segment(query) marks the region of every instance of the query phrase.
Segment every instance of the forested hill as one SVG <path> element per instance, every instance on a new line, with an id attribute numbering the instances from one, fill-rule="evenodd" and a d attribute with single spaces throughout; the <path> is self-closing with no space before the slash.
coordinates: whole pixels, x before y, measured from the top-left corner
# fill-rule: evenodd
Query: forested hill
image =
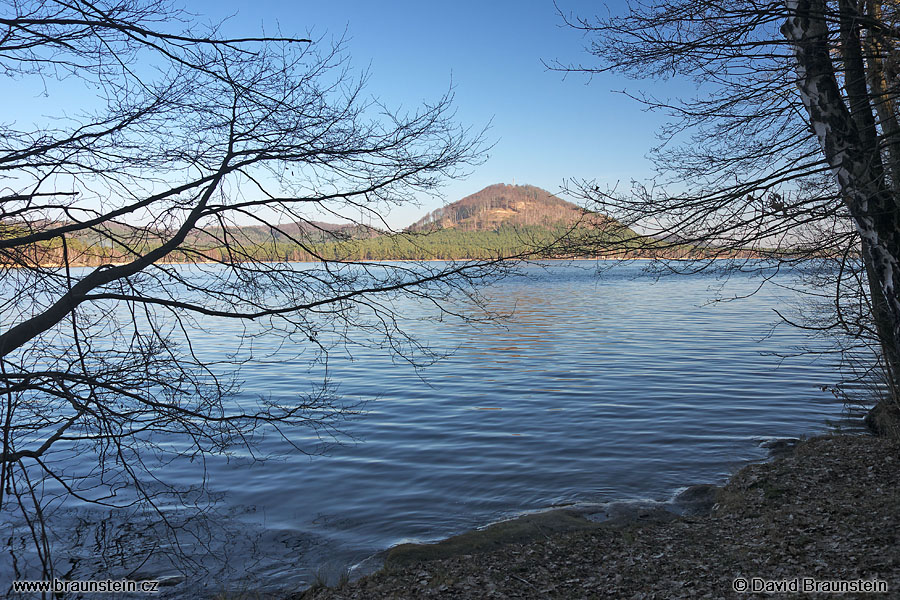
<path id="1" fill-rule="evenodd" d="M 553 226 L 563 224 L 571 224 L 583 217 L 583 210 L 576 205 L 563 200 L 540 188 L 528 185 L 494 184 L 462 199 L 432 212 L 414 223 L 407 229 L 414 231 L 455 228 L 461 231 L 491 231 L 503 227 Z"/>
<path id="2" fill-rule="evenodd" d="M 317 249 L 320 256 L 327 259 L 455 259 L 521 256 L 540 258 L 581 255 L 581 240 L 590 240 L 592 253 L 605 242 L 611 242 L 612 254 L 620 257 L 640 245 L 628 242 L 638 237 L 635 233 L 602 214 L 589 212 L 538 187 L 522 185 L 495 184 L 428 214 L 399 233 L 371 235 L 365 239 L 356 238 L 337 243 L 320 245 Z"/>
<path id="3" fill-rule="evenodd" d="M 585 235 L 594 248 L 603 240 L 618 242 L 617 255 L 638 245 L 621 242 L 638 239 L 635 233 L 599 213 L 587 213 L 576 205 L 534 186 L 495 184 L 430 213 L 400 232 L 381 231 L 357 224 L 338 225 L 311 221 L 270 226 L 232 226 L 225 230 L 215 225 L 191 231 L 180 249 L 167 255 L 165 261 L 182 262 L 245 260 L 275 261 L 464 259 L 509 256 L 551 257 L 580 254 L 578 240 Z M 137 253 L 145 253 L 157 247 L 174 232 L 117 224 L 81 231 L 67 238 L 68 263 L 78 266 L 91 266 L 125 261 Z M 27 256 L 0 257 L 0 264 L 33 263 L 58 266 L 64 262 L 64 250 L 58 238 L 28 247 Z M 24 231 L 54 227 L 61 223 L 9 224 L 10 230 Z"/>

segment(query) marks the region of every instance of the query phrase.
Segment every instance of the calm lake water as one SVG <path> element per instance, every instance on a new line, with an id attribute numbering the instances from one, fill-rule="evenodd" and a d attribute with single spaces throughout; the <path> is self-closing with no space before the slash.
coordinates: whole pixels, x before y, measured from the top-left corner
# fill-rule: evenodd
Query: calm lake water
<path id="1" fill-rule="evenodd" d="M 348 437 L 323 456 L 305 457 L 274 437 L 263 442 L 262 452 L 284 455 L 260 464 L 241 454 L 205 463 L 209 488 L 223 494 L 211 536 L 185 548 L 208 572 L 169 591 L 170 595 L 184 594 L 189 584 L 214 592 L 224 589 L 294 589 L 352 567 L 358 574 L 378 566 L 377 552 L 401 542 L 434 540 L 505 518 L 559 504 L 641 500 L 665 501 L 686 484 L 720 481 L 747 461 L 766 457 L 761 440 L 821 432 L 842 415 L 842 405 L 822 389 L 839 378 L 830 359 L 806 356 L 778 357 L 810 342 L 805 333 L 785 326 L 772 330 L 776 308 L 794 293 L 772 284 L 754 296 L 734 302 L 710 303 L 722 281 L 708 273 L 657 280 L 641 273 L 640 261 L 617 266 L 597 277 L 595 262 L 525 268 L 527 277 L 508 278 L 485 290 L 499 310 L 515 309 L 514 317 L 500 326 L 469 327 L 453 323 L 419 322 L 412 327 L 423 341 L 455 354 L 419 372 L 379 350 L 361 348 L 331 359 L 328 372 L 344 397 L 369 400 L 362 414 L 341 425 Z M 290 397 L 316 380 L 301 363 L 271 362 L 243 370 L 242 396 Z M 84 508 L 56 511 L 59 524 L 71 518 L 83 531 L 71 556 L 81 559 L 72 576 L 100 568 L 86 540 L 124 527 L 122 520 Z M 239 331 L 220 330 L 196 341 L 210 354 L 237 346 Z M 172 483 L 195 484 L 200 475 L 197 464 L 173 464 L 162 476 Z M 175 576 L 177 572 L 163 561 L 150 560 L 132 578 Z M 724 295 L 748 293 L 758 287 L 759 279 L 738 275 L 728 281 Z M 790 284 L 790 275 L 779 274 L 773 283 Z M 409 315 L 422 307 L 400 307 Z"/>

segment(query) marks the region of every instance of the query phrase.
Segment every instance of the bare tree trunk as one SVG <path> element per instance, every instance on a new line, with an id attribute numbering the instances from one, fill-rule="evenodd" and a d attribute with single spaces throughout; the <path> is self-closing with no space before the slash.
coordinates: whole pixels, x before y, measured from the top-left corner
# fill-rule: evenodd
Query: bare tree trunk
<path id="1" fill-rule="evenodd" d="M 859 15 L 855 5 L 855 0 L 839 0 L 840 53 L 843 61 L 844 77 L 844 89 L 848 102 L 850 114 L 859 134 L 862 151 L 869 157 L 873 180 L 872 185 L 884 188 L 883 166 L 880 154 L 875 120 L 869 98 L 858 25 Z"/>
<path id="2" fill-rule="evenodd" d="M 900 353 L 900 299 L 897 294 L 896 284 L 900 279 L 900 235 L 897 209 L 892 195 L 884 186 L 877 145 L 874 154 L 866 140 L 868 125 L 860 114 L 856 120 L 844 103 L 829 52 L 827 23 L 825 17 L 825 0 L 786 0 L 785 4 L 790 15 L 780 30 L 792 45 L 796 61 L 797 83 L 803 103 L 809 116 L 809 123 L 819 142 L 863 242 L 863 255 L 873 294 L 872 303 L 879 332 L 889 373 L 897 373 Z M 848 95 L 852 110 L 866 110 L 852 93 L 860 75 L 850 48 L 850 60 L 845 60 Z M 851 8 L 846 0 L 841 0 L 842 11 Z M 893 402 L 897 404 L 898 390 L 893 386 Z M 847 40 L 852 40 L 852 31 L 846 31 Z M 861 132 L 856 122 L 860 122 L 865 129 Z"/>
<path id="3" fill-rule="evenodd" d="M 882 127 L 884 139 L 888 154 L 892 187 L 895 194 L 900 193 L 900 125 L 895 114 L 896 108 L 892 98 L 886 94 L 883 71 L 880 58 L 876 56 L 869 60 L 870 65 L 868 79 L 870 88 L 875 100 L 874 105 L 878 115 L 878 121 Z"/>
<path id="4" fill-rule="evenodd" d="M 891 181 L 891 185 L 896 201 L 900 198 L 900 123 L 897 118 L 894 98 L 888 94 L 886 87 L 886 77 L 883 56 L 889 56 L 893 50 L 890 43 L 876 30 L 869 30 L 866 34 L 864 42 L 866 54 L 866 76 L 869 89 L 878 119 L 878 123 L 881 127 Z M 866 16 L 877 21 L 881 19 L 880 4 L 871 0 L 866 0 Z"/>
<path id="5" fill-rule="evenodd" d="M 860 18 L 856 0 L 839 0 L 840 48 L 844 72 L 844 88 L 851 117 L 859 133 L 862 150 L 861 160 L 868 160 L 872 171 L 872 187 L 879 189 L 879 196 L 886 200 L 895 193 L 887 186 L 875 118 L 867 84 L 868 77 L 862 51 L 862 42 L 858 25 Z M 892 342 L 892 321 L 889 307 L 879 287 L 880 276 L 875 269 L 874 255 L 868 241 L 864 236 L 862 247 L 869 288 L 873 321 L 883 350 L 887 378 L 892 388 L 898 389 L 897 370 L 895 366 L 900 365 L 899 349 Z M 894 170 L 900 165 L 893 163 Z M 895 125 L 897 120 L 890 115 Z"/>

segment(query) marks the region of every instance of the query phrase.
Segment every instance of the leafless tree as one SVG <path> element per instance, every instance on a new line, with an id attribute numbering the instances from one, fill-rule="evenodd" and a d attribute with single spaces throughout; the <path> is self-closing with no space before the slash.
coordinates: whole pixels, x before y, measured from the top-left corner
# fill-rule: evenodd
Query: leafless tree
<path id="1" fill-rule="evenodd" d="M 23 514 L 42 562 L 43 577 L 55 575 L 42 509 L 63 496 L 111 506 L 155 506 L 159 494 L 177 494 L 185 504 L 197 501 L 197 492 L 167 486 L 158 466 L 179 458 L 196 459 L 254 444 L 255 434 L 291 435 L 295 428 L 311 428 L 327 437 L 353 409 L 333 393 L 328 381 L 298 397 L 239 401 L 234 394 L 239 366 L 263 358 L 251 343 L 260 335 L 280 336 L 282 349 L 301 364 L 326 360 L 330 350 L 356 343 L 378 345 L 409 361 L 428 360 L 428 351 L 404 333 L 395 302 L 402 298 L 424 299 L 444 313 L 467 318 L 464 304 L 479 301 L 472 284 L 500 271 L 500 261 L 441 264 L 380 264 L 335 260 L 302 265 L 286 261 L 286 251 L 316 262 L 317 244 L 375 228 L 390 232 L 383 218 L 391 206 L 412 202 L 481 159 L 481 136 L 454 123 L 448 95 L 412 111 L 393 111 L 364 95 L 365 74 L 355 76 L 339 44 L 282 36 L 230 37 L 162 0 L 6 0 L 0 11 L 0 60 L 8 99 L 20 87 L 21 115 L 7 115 L 0 127 L 0 297 L 2 316 L 0 379 L 2 447 L 0 498 L 3 515 Z M 246 347 L 221 349 L 211 358 L 194 336 L 228 326 L 243 329 Z M 31 115 L 28 93 L 35 85 L 47 98 L 34 101 L 51 116 Z M 344 223 L 339 229 L 320 221 Z"/>
<path id="2" fill-rule="evenodd" d="M 617 15 L 614 8 L 598 18 L 570 16 L 560 4 L 562 18 L 589 38 L 594 64 L 552 64 L 566 72 L 617 73 L 652 82 L 657 94 L 631 94 L 650 109 L 666 112 L 672 119 L 660 132 L 660 144 L 653 152 L 659 176 L 652 184 L 634 183 L 631 190 L 603 189 L 591 180 L 572 180 L 571 191 L 623 223 L 648 234 L 644 249 L 649 253 L 699 259 L 700 263 L 667 261 L 666 268 L 678 271 L 728 263 L 731 268 L 754 269 L 765 265 L 749 258 L 768 257 L 777 265 L 800 263 L 818 265 L 813 292 L 819 302 L 832 305 L 828 318 L 802 324 L 826 332 L 849 334 L 853 344 L 875 343 L 893 397 L 879 403 L 878 415 L 897 411 L 900 376 L 900 304 L 896 287 L 900 249 L 900 129 L 897 112 L 896 3 L 846 0 L 835 2 L 702 1 L 630 3 Z M 690 94 L 662 92 L 670 82 L 694 89 Z"/>

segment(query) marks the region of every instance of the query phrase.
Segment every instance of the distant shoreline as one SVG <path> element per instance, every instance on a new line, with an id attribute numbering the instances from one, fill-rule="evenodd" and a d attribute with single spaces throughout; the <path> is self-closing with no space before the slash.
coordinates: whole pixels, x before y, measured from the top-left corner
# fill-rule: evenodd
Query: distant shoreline
<path id="1" fill-rule="evenodd" d="M 513 261 L 539 263 L 544 262 L 561 262 L 584 261 L 621 262 L 659 260 L 682 262 L 737 260 L 777 260 L 771 256 L 733 256 L 688 257 L 672 256 L 573 257 L 563 258 L 542 257 L 538 258 L 459 258 L 437 259 L 368 259 L 313 261 L 280 261 L 270 260 L 225 262 L 221 261 L 156 261 L 154 265 L 183 265 L 276 264 L 316 264 L 333 263 L 356 264 L 405 263 L 473 262 Z M 29 268 L 65 268 L 65 263 L 39 263 L 33 266 L 0 264 L 0 268 L 12 269 Z M 74 262 L 67 265 L 71 268 L 96 268 L 104 266 L 124 266 L 129 262 L 110 262 L 98 264 L 90 264 Z M 808 260 L 822 260 L 833 257 L 816 257 Z"/>

